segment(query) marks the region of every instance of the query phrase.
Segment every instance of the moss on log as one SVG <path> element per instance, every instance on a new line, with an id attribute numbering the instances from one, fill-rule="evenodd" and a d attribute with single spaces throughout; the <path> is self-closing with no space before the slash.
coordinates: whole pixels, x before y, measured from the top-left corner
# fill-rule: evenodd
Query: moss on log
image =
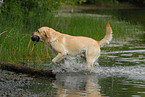
<path id="1" fill-rule="evenodd" d="M 1 61 L 0 62 L 0 68 L 3 69 L 12 71 L 22 73 L 29 74 L 37 76 L 45 76 L 54 78 L 55 76 L 54 72 L 53 74 L 51 70 L 47 70 L 39 69 L 32 68 L 25 66 L 24 66 L 17 64 L 13 64 Z"/>

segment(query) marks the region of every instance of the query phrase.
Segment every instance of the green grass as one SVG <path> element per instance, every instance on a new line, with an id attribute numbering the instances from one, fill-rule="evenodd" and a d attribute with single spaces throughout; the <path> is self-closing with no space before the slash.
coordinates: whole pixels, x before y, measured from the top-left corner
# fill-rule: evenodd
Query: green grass
<path id="1" fill-rule="evenodd" d="M 1 33 L 5 31 L 7 31 L 1 35 L 0 36 L 0 61 L 4 61 L 6 62 L 26 64 L 31 66 L 38 67 L 39 69 L 39 65 L 43 63 L 47 63 L 51 62 L 52 57 L 52 53 L 49 49 L 47 53 L 47 49 L 48 49 L 42 42 L 38 43 L 33 49 L 33 43 L 30 41 L 32 33 L 37 27 L 37 29 L 43 26 L 48 26 L 60 32 L 76 36 L 83 36 L 90 37 L 96 40 L 100 40 L 104 37 L 106 29 L 106 25 L 109 20 L 111 26 L 113 30 L 113 40 L 116 41 L 121 41 L 126 40 L 127 37 L 133 37 L 134 33 L 138 32 L 139 29 L 133 25 L 129 24 L 124 21 L 119 21 L 118 19 L 110 17 L 102 17 L 92 14 L 87 15 L 89 14 L 65 13 L 50 13 L 46 15 L 41 17 L 32 17 L 29 22 L 29 23 L 22 22 L 22 21 L 18 19 L 17 21 L 8 20 L 3 17 L 4 18 L 1 18 L 2 23 L 1 24 L 0 31 Z"/>

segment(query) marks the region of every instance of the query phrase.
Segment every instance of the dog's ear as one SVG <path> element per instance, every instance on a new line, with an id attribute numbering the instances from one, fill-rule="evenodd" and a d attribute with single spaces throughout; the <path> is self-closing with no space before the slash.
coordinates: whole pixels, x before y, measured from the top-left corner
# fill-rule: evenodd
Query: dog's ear
<path id="1" fill-rule="evenodd" d="M 37 30 L 39 31 L 37 32 L 41 33 L 45 33 L 45 29 L 43 28 L 41 28 Z"/>
<path id="2" fill-rule="evenodd" d="M 48 38 L 50 38 L 50 36 L 49 29 L 46 27 L 41 27 L 43 28 L 39 29 L 40 31 L 38 32 L 40 32 Z"/>
<path id="3" fill-rule="evenodd" d="M 50 38 L 50 30 L 49 29 L 45 29 L 45 36 L 48 38 Z"/>

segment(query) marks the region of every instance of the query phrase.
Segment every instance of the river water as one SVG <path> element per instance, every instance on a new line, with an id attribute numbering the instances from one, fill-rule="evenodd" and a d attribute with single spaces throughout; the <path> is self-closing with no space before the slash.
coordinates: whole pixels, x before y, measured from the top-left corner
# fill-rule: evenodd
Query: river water
<path id="1" fill-rule="evenodd" d="M 3 72 L 1 69 L 0 90 L 0 96 L 16 97 L 16 96 L 20 97 L 24 96 L 29 97 L 35 97 L 39 96 L 46 97 L 104 97 L 102 96 L 109 97 L 145 97 L 145 37 L 145 33 L 143 29 L 140 33 L 135 33 L 137 37 L 135 38 L 131 38 L 131 36 L 128 40 L 121 42 L 123 41 L 112 41 L 110 45 L 105 46 L 98 61 L 98 62 L 100 66 L 96 66 L 94 67 L 95 71 L 95 73 L 81 72 L 58 72 L 56 75 L 56 79 L 43 78 L 39 77 L 36 78 L 31 76 L 20 74 L 16 74 L 16 73 L 3 70 Z M 110 15 L 110 14 L 114 15 L 114 16 L 131 23 L 136 24 L 136 26 L 140 25 L 143 28 L 145 28 L 145 10 L 141 10 L 139 9 L 137 10 L 104 10 L 86 11 L 84 11 L 88 13 L 103 14 L 99 12 L 103 11 L 104 14 Z M 105 51 L 105 47 L 109 49 L 109 51 Z"/>

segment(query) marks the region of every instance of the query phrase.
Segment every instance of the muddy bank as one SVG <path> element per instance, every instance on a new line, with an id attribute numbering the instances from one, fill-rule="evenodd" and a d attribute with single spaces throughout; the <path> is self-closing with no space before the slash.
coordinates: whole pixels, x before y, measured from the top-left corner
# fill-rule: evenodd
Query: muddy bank
<path id="1" fill-rule="evenodd" d="M 44 86 L 43 80 L 45 80 L 46 83 L 45 84 L 46 88 L 49 87 L 53 86 L 51 85 L 50 85 L 52 80 L 55 78 L 55 74 L 48 70 L 36 69 L 24 66 L 22 66 L 18 64 L 13 64 L 0 61 L 0 97 L 14 97 L 31 96 L 47 96 L 48 94 L 51 95 L 46 91 L 45 91 L 42 89 L 42 92 L 38 92 L 41 88 L 36 88 L 39 87 Z M 6 71 L 9 70 L 11 71 Z"/>
<path id="2" fill-rule="evenodd" d="M 32 76 L 29 76 L 25 74 L 12 72 L 11 71 L 1 70 L 0 68 L 0 97 L 21 97 L 25 96 L 29 97 L 30 95 L 30 97 L 41 96 L 47 96 L 52 94 L 45 90 L 52 87 L 51 86 L 52 79 L 49 79 L 45 77 L 44 79 L 44 77 L 40 78 L 42 77 L 37 78 Z M 41 88 L 38 87 L 42 87 L 41 86 L 45 88 Z M 45 83 L 42 82 L 46 81 L 45 82 Z M 41 91 L 40 93 L 40 88 L 41 90 Z M 45 87 L 44 86 L 45 84 Z"/>
<path id="3" fill-rule="evenodd" d="M 10 97 L 8 96 L 12 97 L 21 96 L 25 96 L 26 93 L 28 95 L 26 96 L 32 95 L 29 91 L 22 89 L 21 87 L 25 86 L 28 87 L 32 84 L 29 82 L 33 80 L 33 78 L 26 76 L 28 75 L 22 74 L 16 74 L 16 73 L 4 70 L 1 70 L 0 68 L 0 96 L 3 97 Z M 36 94 L 32 94 L 34 95 Z"/>

